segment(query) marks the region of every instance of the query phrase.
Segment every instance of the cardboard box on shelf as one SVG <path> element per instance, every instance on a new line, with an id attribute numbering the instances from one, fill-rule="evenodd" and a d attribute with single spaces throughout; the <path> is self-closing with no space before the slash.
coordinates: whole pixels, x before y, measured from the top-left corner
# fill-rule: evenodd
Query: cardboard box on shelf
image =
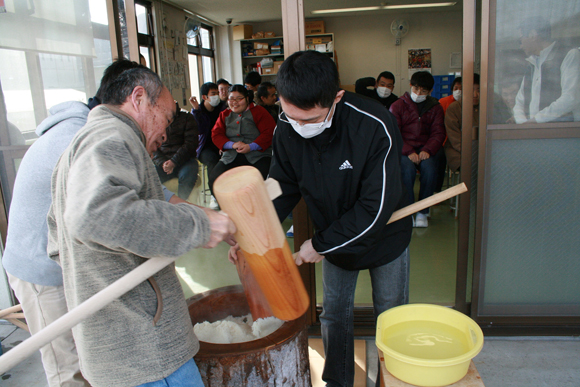
<path id="1" fill-rule="evenodd" d="M 307 35 L 316 34 L 320 34 L 325 33 L 325 28 L 324 21 L 320 20 L 316 21 L 305 21 L 305 34 Z"/>
<path id="2" fill-rule="evenodd" d="M 269 47 L 268 43 L 260 42 L 254 42 L 253 46 L 254 48 L 254 50 L 268 50 L 269 48 Z"/>
<path id="3" fill-rule="evenodd" d="M 260 56 L 269 55 L 270 54 L 270 50 L 266 49 L 261 49 L 259 50 L 255 50 L 255 54 L 256 56 Z"/>
<path id="4" fill-rule="evenodd" d="M 280 67 L 284 61 L 274 61 L 274 68 L 276 73 L 277 73 Z"/>
<path id="5" fill-rule="evenodd" d="M 252 35 L 253 31 L 253 26 L 251 25 L 247 25 L 243 24 L 245 25 L 237 25 L 233 27 L 233 39 L 236 40 L 250 39 Z"/>
<path id="6" fill-rule="evenodd" d="M 275 67 L 272 67 L 268 68 L 262 68 L 262 74 L 265 75 L 273 75 L 277 73 L 277 69 Z"/>
<path id="7" fill-rule="evenodd" d="M 307 37 L 305 38 L 305 42 L 307 45 L 312 44 L 325 44 L 331 42 L 331 36 L 323 36 L 321 37 Z"/>
<path id="8" fill-rule="evenodd" d="M 275 33 L 270 31 L 269 32 L 265 32 L 264 35 L 265 38 L 271 38 L 276 37 Z"/>
<path id="9" fill-rule="evenodd" d="M 264 32 L 262 31 L 258 32 L 254 33 L 256 34 L 252 34 L 252 39 L 259 39 L 264 38 Z"/>

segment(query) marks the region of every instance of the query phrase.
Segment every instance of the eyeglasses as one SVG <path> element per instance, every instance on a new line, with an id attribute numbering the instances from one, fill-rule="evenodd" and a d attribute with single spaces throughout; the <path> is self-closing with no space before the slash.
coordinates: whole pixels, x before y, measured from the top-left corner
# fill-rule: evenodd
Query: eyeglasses
<path id="1" fill-rule="evenodd" d="M 233 97 L 229 97 L 228 100 L 228 101 L 235 102 L 239 102 L 245 99 L 245 97 L 236 97 L 238 98 Z"/>

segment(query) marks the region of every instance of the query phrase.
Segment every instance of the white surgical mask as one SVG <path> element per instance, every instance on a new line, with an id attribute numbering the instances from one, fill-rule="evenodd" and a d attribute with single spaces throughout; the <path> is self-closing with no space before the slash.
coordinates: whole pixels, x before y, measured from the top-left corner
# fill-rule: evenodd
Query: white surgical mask
<path id="1" fill-rule="evenodd" d="M 419 95 L 411 91 L 411 96 L 412 100 L 416 103 L 420 103 L 426 100 L 427 95 Z"/>
<path id="2" fill-rule="evenodd" d="M 304 138 L 311 138 L 316 136 L 320 134 L 325 130 L 330 127 L 331 127 L 332 123 L 333 116 L 329 118 L 330 112 L 333 111 L 334 105 L 332 106 L 324 121 L 319 123 L 303 124 L 303 125 L 296 121 L 286 116 L 289 122 L 297 133 Z"/>
<path id="3" fill-rule="evenodd" d="M 462 92 L 461 90 L 454 90 L 453 92 L 453 96 L 456 101 L 460 101 L 461 100 Z"/>
<path id="4" fill-rule="evenodd" d="M 216 107 L 220 102 L 220 100 L 219 95 L 212 95 L 214 96 L 209 96 L 209 102 L 212 107 Z"/>
<path id="5" fill-rule="evenodd" d="M 386 87 L 377 87 L 376 90 L 378 95 L 382 98 L 388 98 L 391 94 L 392 90 Z"/>

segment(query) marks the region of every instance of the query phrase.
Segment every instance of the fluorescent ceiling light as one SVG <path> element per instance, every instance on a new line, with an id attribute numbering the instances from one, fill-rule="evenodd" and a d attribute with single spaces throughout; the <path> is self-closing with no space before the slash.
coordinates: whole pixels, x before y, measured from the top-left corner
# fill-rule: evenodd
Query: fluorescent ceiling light
<path id="1" fill-rule="evenodd" d="M 362 7 L 348 8 L 332 9 L 318 10 L 314 10 L 310 13 L 315 14 L 340 13 L 349 12 L 371 11 L 387 9 L 401 9 L 420 8 L 437 7 L 454 6 L 457 2 L 444 2 L 442 3 L 434 3 L 412 4 L 391 5 L 379 6 Z"/>
<path id="2" fill-rule="evenodd" d="M 371 6 L 369 7 L 364 7 L 348 8 L 334 9 L 318 10 L 314 10 L 313 9 L 312 14 L 336 13 L 351 12 L 366 11 L 370 11 L 379 10 L 383 7 L 379 6 Z"/>
<path id="3" fill-rule="evenodd" d="M 417 8 L 438 7 L 452 6 L 456 4 L 456 2 L 444 2 L 442 3 L 435 3 L 413 4 L 391 5 L 389 5 L 383 6 L 382 9 L 398 9 Z"/>

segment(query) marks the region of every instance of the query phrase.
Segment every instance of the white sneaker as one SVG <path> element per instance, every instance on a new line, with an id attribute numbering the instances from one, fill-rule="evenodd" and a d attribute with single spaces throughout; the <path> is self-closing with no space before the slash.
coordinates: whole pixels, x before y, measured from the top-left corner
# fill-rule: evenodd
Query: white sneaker
<path id="1" fill-rule="evenodd" d="M 286 234 L 287 237 L 292 238 L 294 237 L 293 226 L 293 224 L 289 229 Z"/>
<path id="2" fill-rule="evenodd" d="M 427 216 L 426 214 L 418 213 L 416 214 L 415 227 L 420 228 L 424 228 L 428 227 L 428 221 Z"/>
<path id="3" fill-rule="evenodd" d="M 219 210 L 219 208 L 220 208 L 218 203 L 214 196 L 212 194 L 210 201 L 210 206 L 209 204 L 210 209 L 215 210 Z"/>

